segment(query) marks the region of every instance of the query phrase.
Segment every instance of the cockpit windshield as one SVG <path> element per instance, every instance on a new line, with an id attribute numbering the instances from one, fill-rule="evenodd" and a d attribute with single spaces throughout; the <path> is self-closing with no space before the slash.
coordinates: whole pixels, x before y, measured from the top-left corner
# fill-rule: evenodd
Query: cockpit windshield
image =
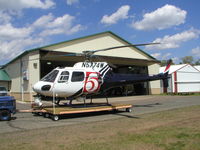
<path id="1" fill-rule="evenodd" d="M 41 81 L 54 82 L 59 72 L 58 70 L 52 70 L 51 72 L 46 75 L 46 76 L 41 79 Z"/>

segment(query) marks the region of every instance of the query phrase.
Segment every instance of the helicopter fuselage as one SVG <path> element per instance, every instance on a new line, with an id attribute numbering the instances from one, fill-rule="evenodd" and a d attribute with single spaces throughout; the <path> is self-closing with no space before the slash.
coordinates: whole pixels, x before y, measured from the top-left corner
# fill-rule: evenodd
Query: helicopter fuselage
<path id="1" fill-rule="evenodd" d="M 33 86 L 33 90 L 37 93 L 44 96 L 56 97 L 75 98 L 81 95 L 86 95 L 91 94 L 98 93 L 103 82 L 103 77 L 110 68 L 109 67 L 107 63 L 103 62 L 98 62 L 92 63 L 86 62 L 76 63 L 73 67 L 56 68 L 53 70 Z"/>

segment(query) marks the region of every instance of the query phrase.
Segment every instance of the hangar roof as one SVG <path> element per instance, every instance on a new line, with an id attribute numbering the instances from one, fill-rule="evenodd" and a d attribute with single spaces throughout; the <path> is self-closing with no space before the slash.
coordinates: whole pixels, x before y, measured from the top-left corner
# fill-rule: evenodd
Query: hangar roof
<path id="1" fill-rule="evenodd" d="M 67 46 L 70 45 L 74 45 L 74 43 L 78 41 L 78 42 L 82 43 L 85 39 L 93 39 L 93 38 L 101 36 L 106 34 L 112 36 L 112 38 L 114 38 L 120 41 L 125 45 L 134 44 L 132 43 L 131 43 L 122 38 L 110 31 L 105 31 L 107 32 L 103 32 L 91 35 L 78 38 L 70 40 L 57 43 L 48 45 L 41 47 L 36 48 L 24 51 L 24 52 L 9 62 L 2 67 L 4 67 L 18 59 L 22 57 L 31 52 L 39 50 L 46 50 L 55 51 L 56 48 L 56 51 L 60 51 L 60 46 L 62 48 L 63 48 L 63 45 Z M 143 51 L 137 47 L 133 46 L 132 48 L 137 51 L 137 53 L 141 56 L 143 56 L 156 62 L 160 62 L 159 61 L 155 59 L 155 58 Z M 73 51 L 68 51 L 74 53 L 80 52 L 73 49 Z M 120 53 L 122 54 L 117 54 L 119 55 L 123 54 L 122 53 L 122 51 L 115 51 L 115 53 Z M 124 57 L 129 57 L 129 55 L 135 55 L 133 52 L 133 54 L 127 53 L 127 56 Z M 110 55 L 106 53 L 104 55 L 104 53 L 101 55 L 108 56 Z M 100 43 L 98 44 L 102 46 L 105 43 Z M 89 50 L 93 50 L 90 46 L 89 49 Z M 112 42 L 108 42 L 108 40 L 106 43 L 111 43 L 112 45 Z M 110 52 L 110 54 L 113 54 L 113 52 Z M 117 46 L 119 45 L 115 45 L 113 46 Z M 115 54 L 114 57 L 116 57 Z M 105 41 L 107 40 L 106 38 Z M 109 47 L 104 47 L 107 48 Z M 110 47 L 112 47 L 111 45 Z M 61 48 L 61 52 L 62 50 Z M 138 56 L 134 56 L 136 57 Z M 66 48 L 65 49 L 66 51 Z M 124 52 L 123 53 L 124 55 Z"/>

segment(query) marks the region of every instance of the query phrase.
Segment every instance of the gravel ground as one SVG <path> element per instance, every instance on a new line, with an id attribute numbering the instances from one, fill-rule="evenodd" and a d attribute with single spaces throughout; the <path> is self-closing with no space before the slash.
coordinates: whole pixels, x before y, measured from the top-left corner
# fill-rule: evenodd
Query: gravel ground
<path id="1" fill-rule="evenodd" d="M 4 133 L 11 132 L 28 130 L 59 126 L 64 126 L 76 124 L 84 124 L 84 123 L 100 121 L 115 119 L 122 117 L 136 118 L 143 114 L 156 112 L 178 108 L 190 106 L 195 105 L 200 105 L 200 96 L 133 96 L 131 97 L 110 98 L 109 101 L 111 103 L 119 103 L 132 104 L 133 106 L 133 112 L 129 113 L 122 111 L 117 112 L 119 113 L 107 112 L 91 113 L 87 114 L 77 115 L 70 115 L 62 117 L 60 120 L 55 122 L 48 118 L 45 118 L 41 116 L 35 116 L 31 113 L 18 113 L 13 116 L 11 121 L 7 121 L 3 122 L 0 123 L 0 133 Z M 23 110 L 30 109 L 31 107 L 30 103 L 24 103 L 18 102 L 17 105 L 17 109 Z M 95 101 L 99 102 L 104 102 L 107 100 L 103 99 L 96 99 L 92 101 L 95 102 Z"/>

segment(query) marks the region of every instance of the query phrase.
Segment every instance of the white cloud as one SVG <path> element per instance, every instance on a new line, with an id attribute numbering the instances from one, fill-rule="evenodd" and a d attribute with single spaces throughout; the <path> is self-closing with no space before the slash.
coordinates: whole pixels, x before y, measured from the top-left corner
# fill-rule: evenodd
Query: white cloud
<path id="1" fill-rule="evenodd" d="M 178 33 L 176 34 L 171 36 L 167 35 L 162 38 L 158 38 L 152 42 L 155 43 L 153 42 L 157 43 L 161 43 L 162 44 L 153 45 L 149 45 L 144 48 L 151 50 L 149 49 L 160 49 L 158 50 L 165 49 L 176 48 L 180 47 L 180 44 L 187 41 L 198 38 L 200 33 L 200 30 L 195 29 L 191 29 L 189 30 L 184 31 L 180 33 Z"/>
<path id="2" fill-rule="evenodd" d="M 176 26 L 184 23 L 186 18 L 187 13 L 185 10 L 181 10 L 181 9 L 175 6 L 166 4 L 166 5 L 152 12 L 144 14 L 143 17 L 144 18 L 140 21 L 134 22 L 132 23 L 132 27 L 138 30 L 152 30 L 156 29 L 160 30 L 172 27 L 172 26 Z"/>
<path id="3" fill-rule="evenodd" d="M 71 5 L 79 3 L 79 0 L 66 0 L 67 5 Z"/>
<path id="4" fill-rule="evenodd" d="M 177 64 L 179 63 L 180 59 L 181 58 L 176 57 L 172 57 L 174 58 L 171 58 L 174 63 Z"/>
<path id="5" fill-rule="evenodd" d="M 47 29 L 40 33 L 42 34 L 39 35 L 43 36 L 47 36 L 61 34 L 70 35 L 75 33 L 79 31 L 84 29 L 85 28 L 81 25 L 79 24 L 72 27 L 72 26 L 67 27 L 63 27 L 62 29 L 62 27 L 52 28 Z"/>
<path id="6" fill-rule="evenodd" d="M 1 61 L 5 61 L 13 58 L 20 54 L 23 50 L 28 47 L 30 48 L 33 46 L 41 43 L 44 42 L 42 38 L 38 37 L 35 36 L 33 32 L 34 31 L 33 28 L 29 27 L 24 27 L 18 28 L 14 27 L 11 23 L 6 23 L 8 24 L 4 24 L 0 25 L 0 59 Z"/>
<path id="7" fill-rule="evenodd" d="M 163 55 L 162 54 L 161 60 L 165 60 L 169 59 L 169 56 L 171 56 L 171 53 L 167 53 Z"/>
<path id="8" fill-rule="evenodd" d="M 1 55 L 0 56 L 0 60 L 7 60 L 7 61 L 15 57 L 21 53 L 24 49 L 24 48 L 29 47 L 30 49 L 30 47 L 35 45 L 40 44 L 43 42 L 44 42 L 42 38 L 33 38 L 29 37 L 27 38 L 21 38 L 13 40 L 7 41 L 1 41 L 0 39 L 0 51 Z"/>
<path id="9" fill-rule="evenodd" d="M 115 24 L 120 20 L 125 19 L 129 18 L 128 17 L 128 14 L 130 7 L 129 5 L 123 5 L 125 6 L 121 6 L 116 12 L 109 16 L 108 15 L 104 15 L 102 19 L 101 18 L 101 23 L 104 24 L 108 25 Z"/>
<path id="10" fill-rule="evenodd" d="M 10 22 L 12 18 L 9 14 L 4 12 L 5 11 L 0 11 L 0 24 L 5 24 Z"/>
<path id="11" fill-rule="evenodd" d="M 159 59 L 159 58 L 161 55 L 161 53 L 154 53 L 150 55 L 157 59 Z"/>
<path id="12" fill-rule="evenodd" d="M 194 56 L 195 57 L 200 57 L 200 47 L 199 46 L 191 50 L 191 52 Z"/>
<path id="13" fill-rule="evenodd" d="M 33 25 L 36 26 L 43 26 L 44 30 L 39 34 L 42 36 L 46 36 L 50 35 L 63 34 L 69 35 L 77 32 L 84 29 L 84 27 L 80 24 L 74 24 L 75 18 L 76 17 L 67 14 L 63 16 L 55 18 L 50 14 L 46 16 L 43 16 L 36 21 Z M 45 26 L 42 25 L 45 24 Z"/>
<path id="14" fill-rule="evenodd" d="M 0 40 L 9 40 L 19 38 L 23 38 L 29 36 L 31 32 L 31 28 L 16 28 L 11 25 L 13 24 L 7 23 L 9 24 L 0 25 Z"/>
<path id="15" fill-rule="evenodd" d="M 54 18 L 54 17 L 50 12 L 48 15 L 44 15 L 37 19 L 32 25 L 34 27 L 45 27 L 48 23 L 49 25 L 49 21 L 50 23 Z"/>
<path id="16" fill-rule="evenodd" d="M 62 16 L 54 19 L 53 21 L 48 23 L 47 26 L 47 27 L 52 28 L 60 27 L 63 26 L 61 27 L 66 26 L 71 26 L 72 23 L 75 18 L 76 17 L 66 14 Z"/>
<path id="17" fill-rule="evenodd" d="M 18 1 L 14 0 L 1 0 L 0 3 L 0 10 L 10 10 L 17 11 L 21 10 L 25 8 L 35 8 L 46 9 L 51 8 L 56 4 L 51 0 L 16 0 Z"/>
<path id="18" fill-rule="evenodd" d="M 171 53 L 162 54 L 160 53 L 154 53 L 150 55 L 157 59 L 164 60 L 170 59 L 169 58 L 171 55 Z"/>
<path id="19" fill-rule="evenodd" d="M 25 50 L 25 49 L 29 49 L 37 46 L 37 47 L 42 44 L 53 35 L 63 34 L 67 35 L 72 34 L 84 29 L 84 27 L 80 24 L 75 24 L 75 17 L 67 14 L 56 18 L 55 16 L 50 13 L 50 14 L 42 16 L 35 21 L 33 23 L 26 26 L 19 27 L 15 27 L 10 21 L 9 23 L 9 18 L 5 19 L 4 23 L 0 23 L 0 62 L 2 62 L 6 61 L 15 57 Z"/>

